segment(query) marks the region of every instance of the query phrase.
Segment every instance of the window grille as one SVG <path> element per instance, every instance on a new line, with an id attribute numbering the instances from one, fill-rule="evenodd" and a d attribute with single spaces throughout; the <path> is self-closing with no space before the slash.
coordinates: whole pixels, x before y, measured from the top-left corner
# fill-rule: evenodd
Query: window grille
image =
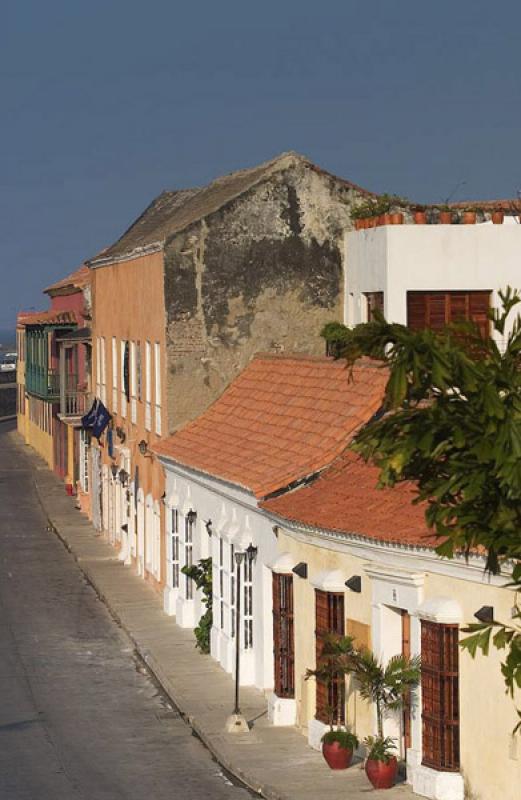
<path id="1" fill-rule="evenodd" d="M 151 431 L 152 424 L 151 419 L 151 346 L 149 341 L 145 341 L 145 426 L 146 430 Z"/>
<path id="2" fill-rule="evenodd" d="M 80 432 L 80 485 L 84 493 L 89 493 L 89 457 L 90 435 L 88 431 L 81 429 Z"/>
<path id="3" fill-rule="evenodd" d="M 131 376 L 130 387 L 131 395 L 130 399 L 131 413 L 131 422 L 135 424 L 137 420 L 137 402 L 136 398 L 137 384 L 137 356 L 136 343 L 131 341 L 130 362 L 131 360 L 130 369 Z"/>
<path id="4" fill-rule="evenodd" d="M 219 538 L 219 549 L 218 572 L 219 609 L 219 621 L 220 629 L 224 630 L 224 542 L 222 538 Z"/>
<path id="5" fill-rule="evenodd" d="M 118 410 L 118 358 L 117 341 L 114 336 L 112 339 L 112 363 L 111 367 L 112 373 L 112 411 L 116 414 Z"/>
<path id="6" fill-rule="evenodd" d="M 281 574 L 273 573 L 273 616 L 275 693 L 278 697 L 291 698 L 295 697 L 294 674 L 294 652 L 293 597 L 293 577 L 289 574 Z"/>
<path id="7" fill-rule="evenodd" d="M 193 564 L 193 522 L 192 515 L 185 517 L 185 554 L 184 565 L 190 568 Z M 185 575 L 185 599 L 189 600 L 193 600 L 193 580 L 189 577 Z"/>
<path id="8" fill-rule="evenodd" d="M 159 343 L 156 342 L 154 346 L 154 365 L 155 387 L 155 433 L 160 437 L 162 429 L 161 410 L 161 368 L 160 347 Z"/>
<path id="9" fill-rule="evenodd" d="M 253 581 L 252 583 L 253 564 L 247 556 L 243 562 L 243 576 L 244 584 L 243 588 L 244 606 L 243 624 L 244 626 L 244 649 L 249 649 L 253 647 Z"/>
<path id="10" fill-rule="evenodd" d="M 231 638 L 235 638 L 236 622 L 236 614 L 235 605 L 236 601 L 235 594 L 235 548 L 233 544 L 230 544 L 230 571 L 229 575 L 230 585 L 229 589 L 230 593 L 230 634 Z"/>
<path id="11" fill-rule="evenodd" d="M 130 398 L 129 371 L 129 345 L 128 341 L 120 341 L 120 375 L 121 397 L 121 416 L 126 418 L 127 410 L 127 403 Z"/>
<path id="12" fill-rule="evenodd" d="M 334 633 L 345 636 L 344 601 L 344 594 L 327 592 L 315 589 L 316 611 L 316 661 L 318 665 L 322 651 L 325 634 Z M 316 718 L 323 722 L 329 722 L 328 707 L 336 708 L 340 707 L 340 716 L 338 723 L 345 723 L 345 681 L 342 675 L 329 686 L 323 681 L 316 680 Z"/>
<path id="13" fill-rule="evenodd" d="M 458 771 L 460 765 L 459 742 L 459 667 L 458 626 L 421 621 L 421 683 L 422 705 L 422 764 L 441 771 Z"/>
<path id="14" fill-rule="evenodd" d="M 173 508 L 171 511 L 171 553 L 172 567 L 171 582 L 172 588 L 179 588 L 179 576 L 180 572 L 179 563 L 180 548 L 179 541 L 179 513 L 177 508 Z"/>

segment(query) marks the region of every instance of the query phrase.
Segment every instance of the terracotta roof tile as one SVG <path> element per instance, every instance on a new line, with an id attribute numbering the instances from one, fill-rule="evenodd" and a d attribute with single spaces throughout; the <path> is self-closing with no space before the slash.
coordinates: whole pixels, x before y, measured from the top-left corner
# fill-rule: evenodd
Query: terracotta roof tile
<path id="1" fill-rule="evenodd" d="M 340 454 L 359 427 L 367 422 L 380 408 L 388 375 L 381 366 L 367 359 L 358 361 L 351 377 L 343 362 L 324 357 L 261 355 L 255 358 L 208 410 L 171 437 L 154 447 L 157 453 L 174 461 L 249 489 L 258 497 L 264 497 L 326 467 Z"/>
<path id="2" fill-rule="evenodd" d="M 18 326 L 29 325 L 73 325 L 77 324 L 77 319 L 74 311 L 67 311 L 45 310 L 47 311 L 23 312 L 19 312 L 17 316 L 17 322 Z"/>
<path id="3" fill-rule="evenodd" d="M 80 289 L 87 285 L 90 281 L 90 270 L 88 266 L 83 265 L 72 273 L 43 290 L 46 293 L 52 294 L 56 291 L 67 288 Z"/>
<path id="4" fill-rule="evenodd" d="M 374 466 L 366 463 L 350 450 L 345 450 L 328 469 L 310 484 L 263 502 L 262 507 L 281 518 L 300 523 L 306 526 L 378 540 L 384 542 L 427 547 L 433 547 L 439 542 L 432 531 L 428 529 L 425 520 L 425 504 L 413 505 L 415 490 L 412 484 L 400 484 L 391 489 L 377 489 L 379 470 Z"/>

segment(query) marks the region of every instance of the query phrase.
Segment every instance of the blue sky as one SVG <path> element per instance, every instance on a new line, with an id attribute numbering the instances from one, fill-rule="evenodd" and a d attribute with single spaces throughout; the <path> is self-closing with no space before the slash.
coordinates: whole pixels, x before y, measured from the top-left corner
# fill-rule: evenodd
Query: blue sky
<path id="1" fill-rule="evenodd" d="M 46 307 L 41 288 L 67 273 L 118 236 L 160 190 L 201 184 L 220 174 L 254 164 L 290 149 L 304 153 L 323 167 L 373 190 L 394 192 L 423 201 L 442 201 L 464 180 L 454 199 L 514 196 L 521 187 L 520 141 L 521 123 L 521 3 L 508 0 L 498 3 L 480 0 L 439 0 L 435 3 L 348 0 L 236 2 L 100 0 L 12 0 L 3 6 L 0 36 L 0 275 L 0 328 L 13 325 L 17 308 Z"/>

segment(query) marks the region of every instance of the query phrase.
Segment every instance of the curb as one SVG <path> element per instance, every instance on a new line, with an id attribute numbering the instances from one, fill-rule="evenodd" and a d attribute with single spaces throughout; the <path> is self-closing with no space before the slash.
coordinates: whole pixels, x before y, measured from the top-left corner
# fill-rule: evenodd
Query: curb
<path id="1" fill-rule="evenodd" d="M 245 773 L 230 761 L 228 757 L 220 749 L 199 723 L 197 717 L 193 716 L 185 711 L 176 696 L 175 689 L 164 675 L 160 664 L 147 648 L 143 647 L 113 608 L 105 593 L 100 589 L 88 568 L 76 553 L 60 530 L 44 502 L 40 484 L 35 476 L 34 483 L 39 503 L 47 519 L 50 532 L 54 533 L 66 549 L 72 556 L 84 576 L 100 600 L 105 605 L 113 619 L 129 638 L 138 654 L 167 697 L 218 763 L 238 781 L 251 791 L 268 800 L 287 800 L 287 796 L 277 791 L 269 785 L 260 783 L 254 778 Z M 118 561 L 115 556 L 109 560 Z"/>

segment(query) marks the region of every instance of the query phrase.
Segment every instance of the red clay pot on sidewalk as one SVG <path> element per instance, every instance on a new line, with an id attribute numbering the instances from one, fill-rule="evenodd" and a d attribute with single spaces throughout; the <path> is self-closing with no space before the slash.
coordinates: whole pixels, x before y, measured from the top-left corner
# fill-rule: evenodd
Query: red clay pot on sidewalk
<path id="1" fill-rule="evenodd" d="M 336 770 L 345 769 L 349 767 L 351 763 L 353 755 L 353 750 L 341 746 L 339 742 L 335 741 L 330 743 L 324 742 L 322 744 L 322 751 L 324 758 L 331 769 Z"/>
<path id="2" fill-rule="evenodd" d="M 372 760 L 367 759 L 365 766 L 365 770 L 368 778 L 375 789 L 389 789 L 395 784 L 398 765 L 397 760 L 394 756 L 386 763 L 382 761 Z"/>

